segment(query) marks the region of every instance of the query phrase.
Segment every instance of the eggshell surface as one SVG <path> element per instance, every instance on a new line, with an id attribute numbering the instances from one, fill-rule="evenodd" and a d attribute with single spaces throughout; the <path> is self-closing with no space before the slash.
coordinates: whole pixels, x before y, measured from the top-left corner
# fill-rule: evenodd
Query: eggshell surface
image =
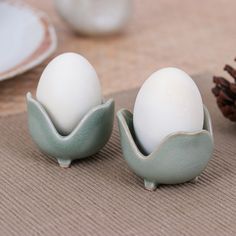
<path id="1" fill-rule="evenodd" d="M 43 72 L 39 81 L 36 93 L 36 98 L 43 106 L 45 108 L 58 132 L 63 135 L 67 135 L 73 131 L 73 130 L 79 123 L 86 113 L 90 111 L 94 107 L 102 103 L 102 99 L 101 88 L 99 80 L 95 70 L 91 64 L 81 55 L 74 53 L 64 53 L 53 59 L 47 66 Z"/>
<path id="2" fill-rule="evenodd" d="M 167 136 L 176 132 L 193 132 L 202 130 L 203 126 L 204 118 L 203 104 L 201 95 L 196 85 L 190 76 L 180 69 L 169 67 L 157 71 L 150 76 L 143 84 L 136 98 L 134 107 L 133 120 L 135 134 L 142 149 L 145 154 L 149 154 L 154 151 Z"/>

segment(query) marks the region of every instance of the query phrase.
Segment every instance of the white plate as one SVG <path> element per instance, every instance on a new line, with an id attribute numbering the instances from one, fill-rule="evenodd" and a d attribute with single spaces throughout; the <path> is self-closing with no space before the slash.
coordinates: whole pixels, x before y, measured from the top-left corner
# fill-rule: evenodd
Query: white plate
<path id="1" fill-rule="evenodd" d="M 0 1 L 0 81 L 11 78 L 32 68 L 39 64 L 49 56 L 56 49 L 57 41 L 55 31 L 45 14 L 34 10 L 24 4 L 20 4 L 12 1 L 4 1 Z"/>

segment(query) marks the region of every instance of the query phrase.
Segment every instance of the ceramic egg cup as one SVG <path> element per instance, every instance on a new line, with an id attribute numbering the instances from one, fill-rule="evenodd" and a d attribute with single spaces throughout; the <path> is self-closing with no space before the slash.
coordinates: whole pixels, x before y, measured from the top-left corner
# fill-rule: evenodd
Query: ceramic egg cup
<path id="1" fill-rule="evenodd" d="M 133 121 L 133 117 L 132 113 L 125 109 L 118 111 L 117 115 L 119 127 L 121 144 L 123 155 L 129 166 L 136 174 L 144 179 L 145 188 L 149 190 L 155 190 L 159 184 L 177 184 L 191 181 L 195 182 L 201 173 L 206 167 L 211 157 L 213 150 L 213 137 L 211 121 L 209 113 L 206 107 L 204 107 L 204 123 L 203 130 L 196 132 L 178 132 L 171 134 L 163 140 L 161 144 L 150 155 L 146 156 L 142 152 L 134 134 Z"/>
<path id="2" fill-rule="evenodd" d="M 92 109 L 87 113 L 71 133 L 67 136 L 63 136 L 57 131 L 45 109 L 37 100 L 33 99 L 31 93 L 27 93 L 26 100 L 27 100 L 28 120 L 29 129 L 31 136 L 42 152 L 57 159 L 60 166 L 65 168 L 70 166 L 70 165 L 73 160 L 80 159 L 90 156 L 98 152 L 106 144 L 110 137 L 112 132 L 114 116 L 114 101 L 111 99 Z"/>

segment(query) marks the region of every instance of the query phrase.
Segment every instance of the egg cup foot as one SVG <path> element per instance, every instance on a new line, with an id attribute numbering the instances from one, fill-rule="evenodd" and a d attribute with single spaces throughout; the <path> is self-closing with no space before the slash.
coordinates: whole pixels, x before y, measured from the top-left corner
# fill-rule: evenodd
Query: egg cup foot
<path id="1" fill-rule="evenodd" d="M 58 163 L 59 163 L 60 167 L 65 168 L 69 168 L 71 164 L 72 161 L 70 160 L 57 159 Z"/>
<path id="2" fill-rule="evenodd" d="M 198 176 L 193 179 L 189 181 L 191 182 L 189 183 L 193 183 L 194 184 L 198 182 L 199 177 Z"/>
<path id="3" fill-rule="evenodd" d="M 158 184 L 152 181 L 146 180 L 144 180 L 144 185 L 146 190 L 153 191 L 155 191 L 158 185 Z"/>

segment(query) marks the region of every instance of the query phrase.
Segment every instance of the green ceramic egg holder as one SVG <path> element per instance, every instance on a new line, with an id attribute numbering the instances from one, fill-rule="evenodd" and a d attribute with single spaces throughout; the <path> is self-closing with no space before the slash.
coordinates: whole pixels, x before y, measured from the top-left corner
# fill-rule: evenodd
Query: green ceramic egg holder
<path id="1" fill-rule="evenodd" d="M 94 108 L 87 113 L 72 132 L 66 136 L 59 134 L 43 106 L 28 93 L 26 97 L 28 113 L 28 124 L 30 133 L 33 139 L 41 151 L 57 159 L 58 162 L 61 167 L 69 167 L 72 161 L 78 159 L 88 157 L 98 152 L 108 141 L 112 132 L 114 116 L 114 101 L 111 99 Z"/>
<path id="2" fill-rule="evenodd" d="M 209 113 L 206 107 L 204 107 L 204 123 L 203 130 L 196 132 L 180 132 L 174 133 L 165 138 L 155 151 L 148 156 L 144 155 L 136 139 L 133 124 L 133 117 L 132 113 L 125 109 L 118 111 L 117 115 L 119 127 L 120 137 L 123 155 L 129 166 L 135 173 L 144 179 L 145 188 L 149 190 L 155 190 L 159 184 L 177 184 L 189 181 L 195 181 L 201 173 L 206 167 L 211 157 L 213 150 L 213 138 L 211 121 Z M 56 129 L 43 106 L 28 93 L 26 97 L 27 102 L 29 131 L 34 141 L 42 152 L 56 159 L 61 167 L 69 167 L 73 160 L 80 159 L 91 156 L 103 148 L 108 141 L 112 132 L 114 117 L 114 101 L 111 99 L 92 109 L 87 113 L 71 133 L 66 136 L 62 136 Z"/>
<path id="3" fill-rule="evenodd" d="M 196 132 L 188 133 L 190 132 L 180 132 L 174 133 L 165 138 L 155 151 L 146 157 L 140 149 L 136 140 L 133 125 L 133 117 L 132 113 L 125 109 L 120 110 L 117 114 L 119 127 L 121 144 L 124 158 L 132 170 L 138 175 L 144 179 L 145 188 L 149 190 L 155 190 L 159 184 L 177 184 L 186 182 L 191 180 L 195 181 L 201 173 L 206 167 L 211 157 L 213 150 L 213 137 L 211 121 L 209 113 L 206 107 L 204 107 L 204 123 L 203 130 Z"/>

